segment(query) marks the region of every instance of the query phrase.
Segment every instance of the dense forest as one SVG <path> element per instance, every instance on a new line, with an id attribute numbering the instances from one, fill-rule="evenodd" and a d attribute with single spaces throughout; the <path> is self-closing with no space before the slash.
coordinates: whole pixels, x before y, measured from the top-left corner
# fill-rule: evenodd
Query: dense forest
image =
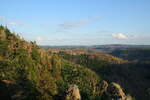
<path id="1" fill-rule="evenodd" d="M 112 82 L 113 81 L 119 83 L 125 90 L 126 91 L 135 97 L 136 97 L 137 100 L 142 100 L 144 97 L 144 100 L 148 100 L 149 99 L 148 94 L 149 96 L 150 77 L 150 62 L 145 61 L 137 62 L 136 63 L 131 61 L 124 60 L 110 55 L 104 54 L 96 54 L 88 53 L 76 55 L 71 55 L 66 52 L 60 52 L 59 55 L 63 58 L 80 65 L 87 67 L 92 70 L 96 72 L 100 77 L 108 81 L 108 82 Z"/>
<path id="2" fill-rule="evenodd" d="M 6 98 L 3 100 L 80 100 L 78 99 L 87 100 L 150 100 L 150 62 L 134 62 L 109 55 L 110 54 L 101 54 L 93 52 L 87 52 L 85 51 L 81 53 L 69 53 L 65 51 L 60 50 L 54 51 L 56 50 L 43 49 L 38 46 L 35 42 L 28 42 L 13 33 L 6 27 L 0 25 L 0 98 Z M 68 89 L 70 85 L 78 88 L 80 92 L 81 97 L 77 98 L 74 96 L 68 95 Z"/>

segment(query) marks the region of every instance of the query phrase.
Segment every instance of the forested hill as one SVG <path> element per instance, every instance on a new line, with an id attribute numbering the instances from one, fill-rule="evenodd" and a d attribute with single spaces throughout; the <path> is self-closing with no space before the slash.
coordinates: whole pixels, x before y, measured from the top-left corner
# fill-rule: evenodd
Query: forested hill
<path id="1" fill-rule="evenodd" d="M 67 90 L 70 84 L 76 84 L 72 86 L 78 86 L 82 100 L 107 100 L 111 99 L 122 100 L 133 100 L 133 98 L 129 95 L 127 91 L 121 87 L 118 83 L 113 82 L 113 81 L 106 78 L 104 74 L 106 71 L 106 77 L 110 70 L 105 69 L 101 70 L 102 73 L 98 72 L 99 68 L 97 71 L 93 68 L 98 64 L 98 60 L 94 59 L 96 60 L 95 66 L 93 62 L 93 67 L 85 62 L 83 63 L 74 62 L 67 59 L 56 53 L 50 53 L 49 51 L 42 49 L 37 46 L 35 42 L 27 42 L 14 34 L 6 27 L 0 26 L 0 98 L 4 98 L 6 100 L 71 100 L 72 96 L 68 95 Z M 74 100 L 77 100 L 75 95 L 73 96 Z M 108 61 L 107 64 L 104 63 L 106 69 Z M 105 82 L 103 79 L 109 80 Z M 86 57 L 83 57 L 83 62 Z M 111 65 L 113 64 L 108 64 Z"/>

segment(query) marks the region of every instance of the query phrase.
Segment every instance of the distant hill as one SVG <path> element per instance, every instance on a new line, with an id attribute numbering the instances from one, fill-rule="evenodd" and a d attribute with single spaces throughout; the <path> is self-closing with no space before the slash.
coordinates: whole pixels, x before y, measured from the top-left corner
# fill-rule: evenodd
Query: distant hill
<path id="1" fill-rule="evenodd" d="M 150 48 L 150 45 L 138 45 L 124 44 L 109 44 L 105 45 L 93 45 L 89 46 L 85 45 L 75 45 L 77 46 L 73 45 L 68 45 L 64 46 L 66 45 L 62 46 L 54 46 L 44 45 L 40 45 L 41 48 L 45 48 L 46 49 L 50 48 L 57 49 L 66 49 L 64 48 L 69 49 L 81 48 L 79 49 L 84 48 L 97 49 L 112 48 Z"/>
<path id="2" fill-rule="evenodd" d="M 150 61 L 150 45 L 136 45 L 120 44 L 112 44 L 108 45 L 101 45 L 85 46 L 41 46 L 41 48 L 47 49 L 62 50 L 72 50 L 76 52 L 76 51 L 80 50 L 89 51 L 93 51 L 98 53 L 100 54 L 104 53 L 102 54 L 109 54 L 116 57 L 121 58 L 125 60 L 134 61 Z"/>

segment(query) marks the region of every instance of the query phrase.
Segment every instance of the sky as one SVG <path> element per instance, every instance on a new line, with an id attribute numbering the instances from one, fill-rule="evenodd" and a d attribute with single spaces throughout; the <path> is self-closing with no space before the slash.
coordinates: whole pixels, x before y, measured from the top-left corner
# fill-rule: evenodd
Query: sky
<path id="1" fill-rule="evenodd" d="M 13 32 L 20 35 L 20 36 L 29 41 L 36 41 L 40 45 L 92 45 L 115 44 L 131 44 L 150 45 L 150 0 L 0 0 L 0 24 L 6 26 Z"/>

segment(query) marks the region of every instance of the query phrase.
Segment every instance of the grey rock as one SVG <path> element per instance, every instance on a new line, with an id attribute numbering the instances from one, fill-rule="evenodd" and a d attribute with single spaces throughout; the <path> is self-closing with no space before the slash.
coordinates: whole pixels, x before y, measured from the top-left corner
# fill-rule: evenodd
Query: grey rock
<path id="1" fill-rule="evenodd" d="M 79 89 L 77 85 L 73 84 L 74 85 L 69 85 L 67 92 L 66 100 L 67 99 L 68 100 L 81 100 L 80 92 Z"/>

